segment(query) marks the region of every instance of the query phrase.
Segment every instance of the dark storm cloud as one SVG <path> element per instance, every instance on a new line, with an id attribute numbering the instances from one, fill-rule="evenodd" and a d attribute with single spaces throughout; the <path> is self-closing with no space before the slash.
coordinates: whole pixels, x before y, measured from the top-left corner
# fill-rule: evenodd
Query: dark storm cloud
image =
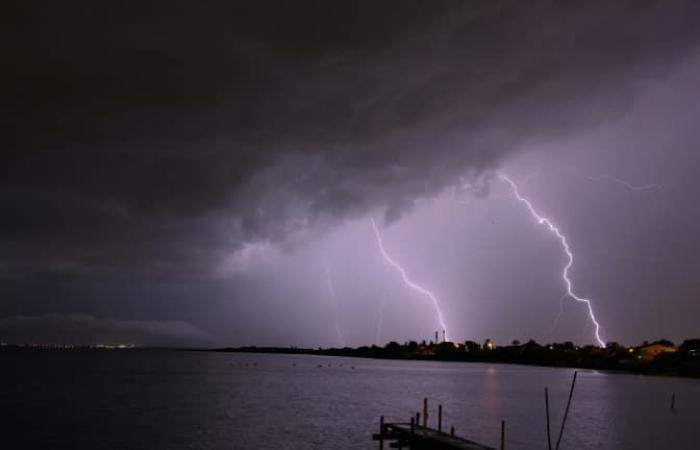
<path id="1" fill-rule="evenodd" d="M 594 126 L 625 110 L 642 84 L 665 73 L 695 49 L 699 35 L 697 2 L 561 2 L 529 4 L 514 2 L 279 2 L 144 2 L 100 6 L 91 2 L 19 3 L 6 5 L 0 38 L 10 44 L 4 55 L 5 76 L 2 106 L 3 187 L 0 202 L 7 219 L 0 222 L 0 247 L 4 266 L 29 268 L 54 263 L 57 267 L 166 269 L 182 273 L 204 270 L 247 240 L 280 239 L 316 223 L 355 215 L 385 205 L 388 219 L 398 218 L 413 200 L 493 165 L 526 140 Z"/>

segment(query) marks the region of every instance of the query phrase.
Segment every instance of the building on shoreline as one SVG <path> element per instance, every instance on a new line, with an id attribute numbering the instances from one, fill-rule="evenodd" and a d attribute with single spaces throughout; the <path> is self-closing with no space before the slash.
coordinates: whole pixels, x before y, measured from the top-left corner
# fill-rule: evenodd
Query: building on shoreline
<path id="1" fill-rule="evenodd" d="M 677 348 L 670 342 L 659 341 L 649 344 L 640 346 L 635 349 L 639 359 L 646 361 L 652 361 L 658 356 L 664 353 L 672 353 L 677 351 Z"/>

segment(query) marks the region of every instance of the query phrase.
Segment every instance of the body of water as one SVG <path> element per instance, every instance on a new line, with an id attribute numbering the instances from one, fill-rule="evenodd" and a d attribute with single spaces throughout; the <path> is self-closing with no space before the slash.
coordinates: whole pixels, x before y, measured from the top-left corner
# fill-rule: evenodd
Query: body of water
<path id="1" fill-rule="evenodd" d="M 8 449 L 165 450 L 194 449 L 211 450 L 252 449 L 289 450 L 375 449 L 371 434 L 377 431 L 380 414 L 388 421 L 406 421 L 422 408 L 423 396 L 431 399 L 431 424 L 436 425 L 437 403 L 443 403 L 445 427 L 454 426 L 457 434 L 497 448 L 500 437 L 500 420 L 506 420 L 506 448 L 514 450 L 547 449 L 543 389 L 549 387 L 554 439 L 564 410 L 573 370 L 520 366 L 439 362 L 374 360 L 330 357 L 138 350 L 104 351 L 30 351 L 0 353 L 0 439 Z M 700 380 L 580 371 L 561 449 L 646 450 L 657 449 L 692 450 L 700 448 Z M 671 393 L 676 393 L 676 411 L 670 411 Z"/>

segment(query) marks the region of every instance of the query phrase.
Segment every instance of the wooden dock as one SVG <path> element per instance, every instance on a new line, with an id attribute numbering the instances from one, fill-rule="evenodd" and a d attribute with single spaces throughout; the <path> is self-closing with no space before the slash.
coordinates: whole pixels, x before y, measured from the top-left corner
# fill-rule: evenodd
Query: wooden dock
<path id="1" fill-rule="evenodd" d="M 452 433 L 446 433 L 436 429 L 422 426 L 417 426 L 413 421 L 410 423 L 381 423 L 380 432 L 372 436 L 373 440 L 379 441 L 379 448 L 383 450 L 385 441 L 388 442 L 388 447 L 393 448 L 412 450 L 494 450 L 496 449 L 462 438 L 456 436 Z"/>
<path id="2" fill-rule="evenodd" d="M 406 422 L 385 423 L 384 416 L 380 416 L 379 433 L 372 434 L 372 439 L 379 442 L 379 450 L 383 450 L 386 440 L 389 447 L 410 450 L 494 450 L 496 449 L 464 438 L 455 436 L 454 427 L 450 427 L 449 433 L 443 431 L 443 406 L 439 404 L 437 410 L 437 430 L 428 426 L 429 411 L 427 398 L 424 398 L 422 416 L 419 411 Z M 547 448 L 554 448 L 559 449 L 570 407 L 576 382 L 578 372 L 574 371 L 572 382 L 556 445 L 552 445 L 550 430 L 549 399 L 548 388 L 544 386 L 547 439 Z M 506 421 L 501 419 L 500 436 L 500 450 L 505 450 L 506 446 L 505 431 Z M 675 392 L 671 397 L 671 410 L 675 412 Z"/>

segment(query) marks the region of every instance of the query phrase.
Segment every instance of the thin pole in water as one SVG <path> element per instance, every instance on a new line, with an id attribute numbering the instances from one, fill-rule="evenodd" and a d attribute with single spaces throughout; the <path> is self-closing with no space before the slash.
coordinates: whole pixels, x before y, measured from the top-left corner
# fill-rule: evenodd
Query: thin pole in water
<path id="1" fill-rule="evenodd" d="M 548 450 L 552 449 L 551 437 L 550 426 L 549 399 L 548 393 L 548 389 L 546 386 L 545 388 L 545 401 L 546 417 L 546 421 Z"/>
<path id="2" fill-rule="evenodd" d="M 501 441 L 500 450 L 504 450 L 505 448 L 505 422 L 503 419 L 501 422 Z"/>
<path id="3" fill-rule="evenodd" d="M 571 386 L 569 395 L 565 412 L 562 422 L 559 434 L 556 445 L 556 450 L 559 450 L 560 443 L 562 438 L 565 425 L 568 415 L 571 403 L 575 385 L 577 376 L 577 371 L 575 371 Z"/>
<path id="4" fill-rule="evenodd" d="M 442 406 L 440 403 L 438 406 L 438 432 L 442 433 Z"/>
<path id="5" fill-rule="evenodd" d="M 671 410 L 674 411 L 675 411 L 675 393 L 672 393 L 671 400 Z"/>

